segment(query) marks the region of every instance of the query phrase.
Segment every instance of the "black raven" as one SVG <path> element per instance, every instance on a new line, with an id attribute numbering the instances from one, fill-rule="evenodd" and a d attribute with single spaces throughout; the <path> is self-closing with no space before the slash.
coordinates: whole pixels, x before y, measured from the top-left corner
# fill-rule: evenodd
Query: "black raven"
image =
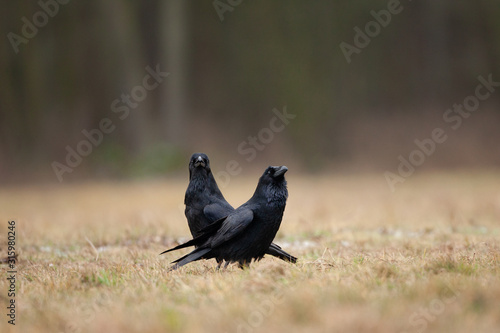
<path id="1" fill-rule="evenodd" d="M 187 219 L 191 234 L 195 238 L 201 234 L 201 230 L 213 222 L 229 215 L 234 209 L 225 199 L 219 188 L 211 171 L 210 162 L 207 155 L 202 153 L 196 153 L 192 155 L 189 164 L 189 184 L 186 191 L 184 200 L 185 208 L 185 215 Z"/>
<path id="2" fill-rule="evenodd" d="M 185 213 L 192 236 L 195 238 L 201 235 L 202 230 L 212 223 L 222 218 L 227 216 L 235 210 L 226 200 L 221 192 L 211 171 L 209 158 L 206 154 L 200 153 L 196 153 L 191 156 L 189 164 L 189 184 L 185 194 Z M 283 260 L 295 263 L 297 258 L 284 251 L 277 245 L 272 243 L 266 253 L 279 258 Z M 219 267 L 221 262 L 219 261 Z"/>
<path id="3" fill-rule="evenodd" d="M 197 246 L 192 252 L 174 261 L 171 269 L 175 269 L 195 260 L 215 258 L 219 262 L 226 260 L 226 265 L 230 262 L 238 262 L 241 268 L 249 266 L 252 259 L 259 260 L 265 255 L 280 226 L 288 195 L 284 174 L 288 169 L 284 166 L 275 167 L 269 166 L 260 178 L 253 196 L 245 203 L 225 217 L 218 220 L 204 228 L 199 236 L 185 243 L 161 253 L 161 254 L 190 246 Z"/>

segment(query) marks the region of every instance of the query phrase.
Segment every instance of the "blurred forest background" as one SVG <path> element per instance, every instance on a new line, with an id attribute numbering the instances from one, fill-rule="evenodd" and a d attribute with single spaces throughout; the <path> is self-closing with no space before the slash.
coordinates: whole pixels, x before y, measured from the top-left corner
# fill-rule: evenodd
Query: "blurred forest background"
<path id="1" fill-rule="evenodd" d="M 450 139 L 438 147 L 421 168 L 500 167 L 500 111 L 500 90 L 494 93 L 455 131 L 442 120 L 445 111 L 474 93 L 480 75 L 500 82 L 500 0 L 401 1 L 401 11 L 348 63 L 340 47 L 342 41 L 354 45 L 355 27 L 362 29 L 374 18 L 370 11 L 385 10 L 391 1 L 263 1 L 193 1 L 117 0 L 61 1 L 55 13 L 54 0 L 30 1 L 2 1 L 0 29 L 3 40 L 0 53 L 0 177 L 2 181 L 41 179 L 58 182 L 51 165 L 55 161 L 65 164 L 68 146 L 74 149 L 85 137 L 81 132 L 98 128 L 102 119 L 109 118 L 116 127 L 63 179 L 71 180 L 93 177 L 134 177 L 184 171 L 191 152 L 203 151 L 209 154 L 217 168 L 224 168 L 226 161 L 232 160 L 250 166 L 237 147 L 270 125 L 275 109 L 297 116 L 258 151 L 256 160 L 268 164 L 288 164 L 305 171 L 357 170 L 397 170 L 399 155 L 407 156 L 415 147 L 414 140 L 428 138 L 435 127 L 442 127 Z M 170 73 L 136 105 L 122 121 L 112 109 L 112 103 L 142 84 L 148 67 Z M 26 21 L 40 25 L 29 39 L 22 36 Z M 15 51 L 9 32 L 25 38 Z M 43 14 L 46 6 L 53 15 Z"/>

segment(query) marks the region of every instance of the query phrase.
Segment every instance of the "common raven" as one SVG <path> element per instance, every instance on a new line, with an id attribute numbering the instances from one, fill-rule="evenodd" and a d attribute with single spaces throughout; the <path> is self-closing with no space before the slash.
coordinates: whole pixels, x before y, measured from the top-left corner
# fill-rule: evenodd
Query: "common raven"
<path id="1" fill-rule="evenodd" d="M 253 196 L 245 203 L 225 217 L 218 220 L 201 230 L 201 234 L 188 242 L 163 252 L 160 254 L 191 246 L 197 246 L 192 252 L 174 261 L 171 269 L 175 269 L 195 260 L 215 258 L 219 262 L 226 260 L 226 265 L 230 262 L 238 262 L 240 268 L 248 267 L 253 259 L 258 261 L 265 255 L 280 226 L 288 195 L 284 174 L 288 170 L 286 166 L 269 166 L 260 178 Z"/>
<path id="2" fill-rule="evenodd" d="M 226 200 L 221 192 L 211 171 L 210 165 L 210 161 L 207 155 L 203 153 L 196 153 L 191 156 L 189 164 L 189 184 L 185 194 L 185 213 L 192 236 L 195 238 L 201 235 L 201 230 L 216 221 L 232 213 L 234 209 Z M 297 258 L 289 254 L 283 250 L 273 242 L 265 253 L 296 264 Z M 218 261 L 220 267 L 221 262 Z"/>
<path id="3" fill-rule="evenodd" d="M 189 164 L 189 184 L 186 191 L 184 200 L 185 206 L 185 213 L 192 236 L 195 238 L 201 234 L 201 230 L 217 220 L 229 215 L 234 209 L 226 200 L 221 192 L 211 171 L 209 158 L 206 154 L 200 153 L 196 153 L 192 155 Z"/>

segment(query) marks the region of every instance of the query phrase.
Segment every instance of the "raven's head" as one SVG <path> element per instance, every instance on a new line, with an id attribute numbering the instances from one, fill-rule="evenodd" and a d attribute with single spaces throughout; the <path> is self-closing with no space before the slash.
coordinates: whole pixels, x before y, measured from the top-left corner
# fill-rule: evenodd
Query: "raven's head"
<path id="1" fill-rule="evenodd" d="M 260 188 L 262 194 L 266 196 L 269 202 L 272 201 L 277 201 L 286 200 L 288 196 L 287 185 L 284 175 L 289 169 L 285 166 L 269 166 L 265 171 L 259 180 L 258 189 Z"/>
<path id="2" fill-rule="evenodd" d="M 268 180 L 276 182 L 280 182 L 284 181 L 284 175 L 288 170 L 289 169 L 285 166 L 269 166 L 265 171 L 262 177 L 263 178 L 267 178 Z"/>
<path id="3" fill-rule="evenodd" d="M 203 172 L 206 176 L 206 174 L 210 173 L 210 168 L 209 159 L 207 155 L 203 153 L 194 153 L 191 157 L 189 164 L 190 179 L 194 173 Z"/>

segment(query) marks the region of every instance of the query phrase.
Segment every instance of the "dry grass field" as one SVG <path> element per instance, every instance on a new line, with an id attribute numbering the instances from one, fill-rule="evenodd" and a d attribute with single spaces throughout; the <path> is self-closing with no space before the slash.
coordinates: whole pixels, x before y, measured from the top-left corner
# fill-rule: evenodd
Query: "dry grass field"
<path id="1" fill-rule="evenodd" d="M 216 261 L 198 261 L 168 274 L 169 262 L 185 253 L 185 250 L 158 256 L 161 251 L 187 239 L 189 233 L 183 213 L 183 197 L 187 182 L 185 178 L 126 182 L 70 184 L 60 186 L 12 187 L 0 189 L 0 257 L 6 257 L 8 220 L 16 220 L 16 248 L 18 255 L 16 289 L 16 326 L 8 324 L 8 265 L 0 264 L 1 332 L 373 332 L 500 332 L 500 173 L 496 171 L 436 173 L 418 173 L 391 193 L 382 174 L 363 175 L 299 176 L 291 170 L 287 174 L 290 195 L 281 228 L 275 242 L 299 258 L 298 265 L 293 265 L 268 257 L 243 271 L 232 265 L 225 271 L 215 271 Z M 259 174 L 234 178 L 223 191 L 230 202 L 236 206 L 247 200 L 253 192 Z"/>

